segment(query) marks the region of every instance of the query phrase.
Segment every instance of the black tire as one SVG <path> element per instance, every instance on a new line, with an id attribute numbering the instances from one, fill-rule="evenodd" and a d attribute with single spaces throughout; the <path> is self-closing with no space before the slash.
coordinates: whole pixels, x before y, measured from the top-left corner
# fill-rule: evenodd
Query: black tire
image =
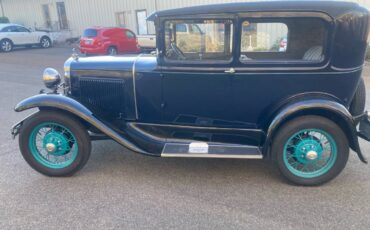
<path id="1" fill-rule="evenodd" d="M 21 152 L 24 158 L 31 167 L 37 171 L 45 175 L 50 176 L 56 177 L 67 176 L 71 176 L 82 168 L 87 162 L 89 158 L 91 150 L 91 142 L 88 134 L 85 127 L 76 119 L 74 117 L 59 112 L 45 111 L 40 111 L 29 118 L 24 122 L 21 128 L 19 138 L 19 144 Z M 77 155 L 70 165 L 63 168 L 51 168 L 46 166 L 38 161 L 34 156 L 31 151 L 29 142 L 31 134 L 34 128 L 41 124 L 46 122 L 51 122 L 55 123 L 60 124 L 69 129 L 76 139 L 78 147 Z"/>
<path id="2" fill-rule="evenodd" d="M 40 40 L 40 44 L 41 48 L 46 48 L 44 49 L 50 48 L 52 47 L 52 43 L 50 38 L 46 36 L 43 36 Z"/>
<path id="3" fill-rule="evenodd" d="M 116 47 L 112 46 L 108 48 L 107 53 L 109 55 L 113 56 L 117 55 L 118 52 Z"/>
<path id="4" fill-rule="evenodd" d="M 272 151 L 277 161 L 277 166 L 284 177 L 289 181 L 295 184 L 309 186 L 319 185 L 327 182 L 335 178 L 344 168 L 347 162 L 349 154 L 349 147 L 347 137 L 339 126 L 332 121 L 326 118 L 318 116 L 303 116 L 292 120 L 285 124 L 278 132 L 273 141 Z M 323 174 L 310 178 L 303 176 L 298 176 L 290 170 L 284 161 L 284 149 L 286 144 L 294 134 L 303 130 L 307 130 L 308 129 L 320 130 L 330 135 L 336 146 L 336 158 L 333 158 L 333 164 Z M 298 148 L 295 145 L 293 149 Z"/>
<path id="5" fill-rule="evenodd" d="M 350 112 L 353 116 L 357 116 L 363 114 L 365 109 L 366 97 L 366 89 L 365 84 L 363 78 L 361 78 L 361 79 L 355 94 L 350 106 Z"/>
<path id="6" fill-rule="evenodd" d="M 8 39 L 4 39 L 0 41 L 0 48 L 2 52 L 11 52 L 13 50 L 14 46 L 13 42 L 10 40 Z"/>

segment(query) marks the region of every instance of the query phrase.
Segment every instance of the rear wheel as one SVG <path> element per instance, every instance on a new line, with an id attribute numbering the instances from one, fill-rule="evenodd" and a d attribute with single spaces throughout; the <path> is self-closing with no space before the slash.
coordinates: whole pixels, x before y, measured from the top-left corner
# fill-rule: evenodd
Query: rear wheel
<path id="1" fill-rule="evenodd" d="M 76 172 L 84 166 L 89 158 L 91 149 L 91 145 L 89 136 L 85 128 L 77 120 L 70 116 L 55 112 L 51 112 L 41 111 L 25 121 L 20 131 L 19 142 L 21 152 L 24 158 L 32 168 L 41 173 L 50 176 L 70 176 Z"/>
<path id="2" fill-rule="evenodd" d="M 113 55 L 117 55 L 118 51 L 117 53 L 117 48 L 113 47 L 109 47 L 107 51 L 108 55 L 115 56 Z"/>
<path id="3" fill-rule="evenodd" d="M 336 177 L 344 168 L 348 159 L 349 151 L 349 147 L 347 138 L 340 127 L 330 120 L 317 116 L 303 116 L 295 119 L 289 122 L 282 127 L 274 139 L 272 150 L 275 154 L 277 159 L 277 164 L 282 174 L 290 181 L 296 184 L 305 185 L 318 185 L 329 181 Z"/>
<path id="4" fill-rule="evenodd" d="M 0 41 L 0 45 L 1 51 L 6 52 L 11 52 L 13 49 L 13 44 L 11 40 L 7 39 L 2 39 L 4 40 Z"/>

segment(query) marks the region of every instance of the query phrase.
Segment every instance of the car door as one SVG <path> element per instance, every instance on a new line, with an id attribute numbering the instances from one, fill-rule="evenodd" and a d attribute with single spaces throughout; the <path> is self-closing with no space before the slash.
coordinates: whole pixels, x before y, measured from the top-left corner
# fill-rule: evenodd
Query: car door
<path id="1" fill-rule="evenodd" d="M 30 31 L 24 27 L 20 26 L 16 26 L 17 34 L 17 38 L 18 36 L 19 40 L 18 44 L 23 45 L 36 43 L 35 40 L 35 39 Z"/>
<path id="2" fill-rule="evenodd" d="M 325 62 L 327 62 L 325 43 L 330 36 L 327 32 L 326 28 L 330 28 L 328 23 L 320 18 L 308 17 L 301 17 L 305 14 L 291 12 L 287 13 L 282 18 L 280 13 L 269 13 L 268 18 L 261 18 L 260 14 L 252 14 L 247 18 L 240 18 L 240 46 L 238 51 L 239 61 L 233 75 L 232 99 L 234 115 L 236 115 L 234 119 L 243 122 L 248 122 L 258 124 L 262 124 L 269 121 L 278 107 L 293 97 L 308 93 L 329 92 L 329 88 L 336 84 L 347 84 L 349 88 L 351 84 L 343 78 L 337 81 L 333 77 L 329 85 L 326 81 L 328 79 L 312 70 L 319 70 L 325 67 Z"/>
<path id="3" fill-rule="evenodd" d="M 165 32 L 162 73 L 163 75 L 163 122 L 173 124 L 182 124 L 200 126 L 231 126 L 236 125 L 233 121 L 233 117 L 230 100 L 232 81 L 232 59 L 233 21 L 229 19 L 215 20 L 174 20 L 165 21 Z M 184 36 L 181 30 L 182 26 L 176 26 L 179 24 L 183 25 L 187 24 L 191 25 L 196 24 L 202 31 L 192 34 Z"/>
<path id="4" fill-rule="evenodd" d="M 137 48 L 137 41 L 136 36 L 132 31 L 126 30 L 125 33 L 126 44 L 126 48 L 128 52 L 136 52 Z"/>
<path id="5" fill-rule="evenodd" d="M 9 27 L 5 27 L 2 31 L 4 33 L 3 37 L 10 39 L 13 43 L 15 45 L 21 45 L 22 43 L 22 34 L 18 32 L 17 26 L 7 26 Z"/>

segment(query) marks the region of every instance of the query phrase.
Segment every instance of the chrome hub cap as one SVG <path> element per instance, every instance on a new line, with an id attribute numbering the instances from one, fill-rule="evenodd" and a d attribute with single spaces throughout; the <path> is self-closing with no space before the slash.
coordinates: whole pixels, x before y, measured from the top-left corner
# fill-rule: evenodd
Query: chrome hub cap
<path id="1" fill-rule="evenodd" d="M 50 153 L 54 152 L 56 148 L 55 144 L 51 143 L 47 143 L 46 146 L 46 150 Z"/>
<path id="2" fill-rule="evenodd" d="M 310 160 L 314 160 L 317 159 L 318 155 L 319 154 L 315 151 L 311 150 L 312 151 L 308 151 L 306 154 L 306 158 Z"/>

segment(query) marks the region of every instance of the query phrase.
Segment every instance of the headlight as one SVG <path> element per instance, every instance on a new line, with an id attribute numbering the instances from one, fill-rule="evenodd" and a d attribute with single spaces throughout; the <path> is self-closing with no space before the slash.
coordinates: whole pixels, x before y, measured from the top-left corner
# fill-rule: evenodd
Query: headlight
<path id="1" fill-rule="evenodd" d="M 45 85 L 47 88 L 55 90 L 57 88 L 61 81 L 61 77 L 58 71 L 52 68 L 48 68 L 44 70 L 43 77 L 43 81 Z"/>

